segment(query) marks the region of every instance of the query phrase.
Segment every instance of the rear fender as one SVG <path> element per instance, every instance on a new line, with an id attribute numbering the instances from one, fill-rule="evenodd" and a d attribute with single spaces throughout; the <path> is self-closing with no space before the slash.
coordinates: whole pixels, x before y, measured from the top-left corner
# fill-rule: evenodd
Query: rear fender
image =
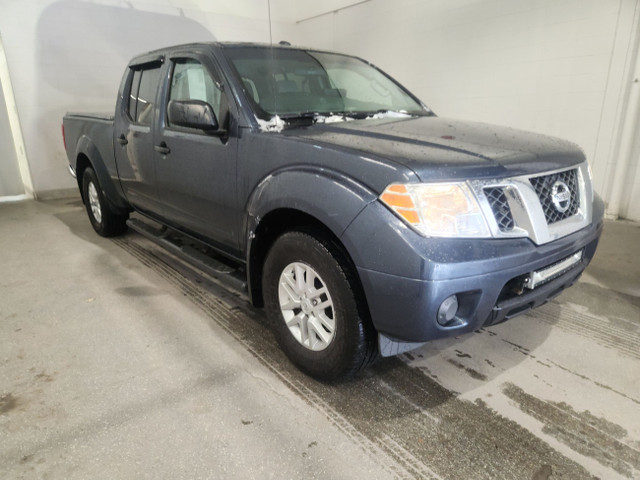
<path id="1" fill-rule="evenodd" d="M 119 186 L 119 180 L 112 177 L 106 167 L 106 164 L 99 150 L 93 142 L 87 135 L 83 135 L 78 141 L 74 158 L 78 159 L 80 155 L 86 156 L 97 176 L 104 196 L 115 211 L 119 213 L 125 213 L 131 210 L 131 209 L 122 192 Z M 77 179 L 82 194 L 82 172 L 78 172 Z M 79 166 L 76 163 L 76 172 Z"/>

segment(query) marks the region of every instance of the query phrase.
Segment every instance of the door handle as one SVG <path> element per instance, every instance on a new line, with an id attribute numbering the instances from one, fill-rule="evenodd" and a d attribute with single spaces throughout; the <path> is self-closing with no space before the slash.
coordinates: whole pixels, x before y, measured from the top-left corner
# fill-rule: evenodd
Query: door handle
<path id="1" fill-rule="evenodd" d="M 121 134 L 117 139 L 118 143 L 119 143 L 122 145 L 126 145 L 128 142 L 124 134 Z"/>
<path id="2" fill-rule="evenodd" d="M 154 146 L 154 150 L 160 153 L 165 155 L 170 153 L 172 151 L 171 150 L 163 140 L 159 145 Z"/>

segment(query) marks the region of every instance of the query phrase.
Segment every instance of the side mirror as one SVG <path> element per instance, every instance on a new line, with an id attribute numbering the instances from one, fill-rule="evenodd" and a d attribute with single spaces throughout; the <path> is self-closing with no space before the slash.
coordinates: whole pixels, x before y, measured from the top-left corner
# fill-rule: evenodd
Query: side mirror
<path id="1" fill-rule="evenodd" d="M 219 127 L 217 119 L 210 104 L 199 100 L 179 101 L 173 100 L 168 103 L 168 119 L 170 124 L 189 128 L 193 128 L 208 131 L 218 130 Z"/>

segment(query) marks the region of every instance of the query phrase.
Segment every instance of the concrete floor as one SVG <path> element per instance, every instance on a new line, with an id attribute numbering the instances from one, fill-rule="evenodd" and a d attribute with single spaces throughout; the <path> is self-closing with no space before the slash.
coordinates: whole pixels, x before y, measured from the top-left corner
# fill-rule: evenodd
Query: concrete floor
<path id="1" fill-rule="evenodd" d="M 640 478 L 640 225 L 626 222 L 608 222 L 598 254 L 580 282 L 549 305 L 509 322 L 455 339 L 433 343 L 401 357 L 383 360 L 355 380 L 329 385 L 314 382 L 292 367 L 276 346 L 263 313 L 132 232 L 112 241 L 95 235 L 78 199 L 0 205 L 0 479 L 99 479 L 320 478 L 337 479 L 430 478 L 457 479 Z"/>

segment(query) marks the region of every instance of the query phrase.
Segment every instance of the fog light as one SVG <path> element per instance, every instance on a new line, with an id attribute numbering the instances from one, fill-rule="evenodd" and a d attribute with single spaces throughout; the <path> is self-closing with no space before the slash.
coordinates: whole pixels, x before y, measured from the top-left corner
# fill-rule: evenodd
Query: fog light
<path id="1" fill-rule="evenodd" d="M 443 326 L 447 324 L 452 320 L 453 320 L 458 310 L 458 300 L 456 295 L 452 295 L 444 300 L 440 306 L 437 313 L 437 322 Z"/>

